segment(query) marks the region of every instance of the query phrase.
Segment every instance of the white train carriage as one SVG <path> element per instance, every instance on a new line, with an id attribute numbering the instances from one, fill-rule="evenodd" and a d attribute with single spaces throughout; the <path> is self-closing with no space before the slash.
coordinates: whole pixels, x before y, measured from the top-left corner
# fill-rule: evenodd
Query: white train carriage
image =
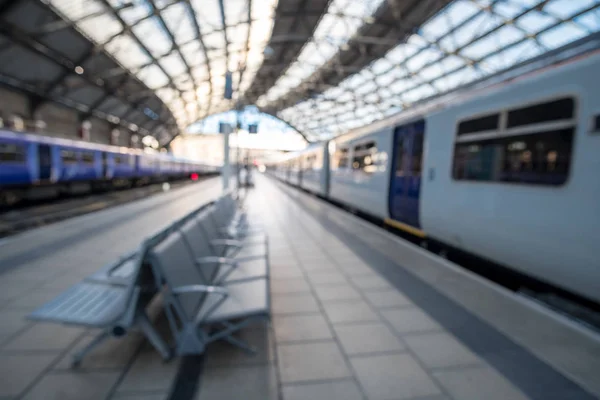
<path id="1" fill-rule="evenodd" d="M 600 302 L 600 260 L 595 249 L 600 235 L 600 178 L 600 82 L 597 78 L 600 70 L 600 55 L 594 55 L 519 80 L 432 115 L 426 121 L 426 153 L 424 169 L 426 175 L 421 198 L 421 219 L 423 230 L 436 239 L 511 267 L 520 271 Z"/>
<path id="2" fill-rule="evenodd" d="M 303 189 L 322 196 L 327 196 L 328 192 L 329 168 L 328 169 L 329 157 L 327 143 L 323 142 L 311 146 L 299 153 L 299 157 L 302 161 L 302 177 L 300 185 Z"/>
<path id="3" fill-rule="evenodd" d="M 393 128 L 388 126 L 373 132 L 362 129 L 334 139 L 329 142 L 329 150 L 331 155 L 330 170 L 329 198 L 335 201 L 383 219 L 388 217 L 388 204 L 387 196 L 389 184 L 389 163 L 391 159 L 392 149 Z"/>

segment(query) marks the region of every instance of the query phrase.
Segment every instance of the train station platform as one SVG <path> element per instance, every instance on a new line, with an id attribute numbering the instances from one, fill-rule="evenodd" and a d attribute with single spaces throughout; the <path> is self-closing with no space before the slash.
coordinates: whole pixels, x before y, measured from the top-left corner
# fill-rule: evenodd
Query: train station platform
<path id="1" fill-rule="evenodd" d="M 321 200 L 269 178 L 258 176 L 245 201 L 253 220 L 260 220 L 269 235 L 272 305 L 272 323 L 242 330 L 241 338 L 259 350 L 252 356 L 224 342 L 211 345 L 203 356 L 177 359 L 164 363 L 138 335 L 107 342 L 88 356 L 78 370 L 69 368 L 69 356 L 92 338 L 88 331 L 25 321 L 24 315 L 59 292 L 129 250 L 163 224 L 220 195 L 220 180 L 214 179 L 145 200 L 27 232 L 0 243 L 0 399 L 140 399 L 355 400 L 449 400 L 600 399 L 600 339 L 587 329 L 515 295 Z"/>

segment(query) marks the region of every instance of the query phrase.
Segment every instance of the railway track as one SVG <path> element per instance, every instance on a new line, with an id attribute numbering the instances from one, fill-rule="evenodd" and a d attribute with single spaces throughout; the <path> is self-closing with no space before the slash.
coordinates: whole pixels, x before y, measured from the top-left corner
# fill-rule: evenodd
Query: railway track
<path id="1" fill-rule="evenodd" d="M 137 188 L 98 194 L 87 195 L 74 198 L 61 199 L 48 203 L 30 205 L 0 212 L 0 238 L 11 236 L 20 232 L 81 215 L 134 201 L 169 190 L 203 181 L 210 177 L 202 177 L 196 181 L 180 181 L 169 183 L 159 183 Z"/>

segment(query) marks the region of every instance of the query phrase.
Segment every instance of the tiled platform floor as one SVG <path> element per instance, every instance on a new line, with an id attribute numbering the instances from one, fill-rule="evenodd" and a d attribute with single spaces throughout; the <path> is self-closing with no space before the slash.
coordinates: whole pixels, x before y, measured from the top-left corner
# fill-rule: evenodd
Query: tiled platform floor
<path id="1" fill-rule="evenodd" d="M 0 242 L 0 399 L 36 399 L 51 400 L 116 399 L 120 400 L 163 399 L 167 397 L 179 365 L 178 361 L 165 364 L 136 334 L 121 340 L 110 340 L 88 356 L 79 370 L 70 370 L 70 355 L 94 337 L 86 330 L 57 325 L 31 322 L 24 318 L 27 314 L 65 289 L 119 256 L 136 248 L 142 239 L 161 228 L 160 221 L 167 222 L 181 217 L 200 205 L 217 197 L 221 191 L 219 179 L 213 179 L 136 202 L 33 230 Z"/>
<path id="2" fill-rule="evenodd" d="M 275 354 L 273 361 L 265 365 L 261 382 L 272 382 L 267 377 L 274 368 L 281 393 L 269 392 L 270 397 L 246 392 L 245 385 L 232 397 L 221 397 L 220 388 L 209 383 L 213 373 L 202 377 L 199 399 L 234 398 L 261 399 L 282 398 L 286 400 L 317 399 L 424 400 L 462 399 L 466 400 L 527 399 L 524 394 L 391 285 L 343 243 L 329 232 L 311 215 L 300 207 L 271 182 L 260 178 L 256 193 L 248 200 L 253 210 L 257 208 L 269 233 L 272 277 L 273 327 Z M 232 386 L 236 378 L 230 375 Z"/>
<path id="3" fill-rule="evenodd" d="M 393 242 L 311 199 L 264 177 L 257 177 L 257 187 L 251 191 L 246 203 L 254 218 L 260 219 L 269 234 L 273 322 L 244 329 L 240 336 L 259 350 L 254 357 L 224 343 L 214 343 L 203 357 L 200 377 L 191 382 L 197 389 L 181 400 L 243 399 L 248 400 L 522 400 L 586 400 L 600 394 L 600 380 L 594 380 L 600 370 L 600 346 L 580 338 L 573 329 L 552 322 L 542 314 L 520 308 L 475 279 L 460 278 L 458 271 L 448 275 L 433 257 L 427 262 L 413 250 L 393 248 Z M 68 355 L 92 337 L 85 331 L 23 321 L 23 315 L 53 294 L 96 269 L 104 260 L 126 250 L 136 233 L 149 230 L 154 217 L 184 213 L 190 199 L 185 198 L 132 220 L 127 224 L 25 264 L 2 275 L 0 295 L 6 298 L 0 309 L 0 343 L 0 399 L 173 399 L 172 390 L 186 373 L 179 359 L 165 364 L 136 336 L 108 343 L 85 360 L 81 371 L 68 370 Z M 558 344 L 568 351 L 557 352 Z M 13 260 L 26 256 L 12 255 Z M 365 251 L 375 254 L 366 258 Z"/>

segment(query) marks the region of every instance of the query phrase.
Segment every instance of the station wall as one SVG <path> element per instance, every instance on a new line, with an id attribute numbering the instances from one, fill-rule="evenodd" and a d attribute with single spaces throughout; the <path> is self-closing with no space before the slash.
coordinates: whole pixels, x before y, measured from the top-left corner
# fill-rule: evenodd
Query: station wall
<path id="1" fill-rule="evenodd" d="M 31 115 L 29 100 L 27 96 L 21 93 L 0 87 L 0 116 L 6 123 L 9 118 L 14 115 L 21 116 L 25 121 L 28 127 L 26 130 L 34 133 L 36 130 L 33 126 L 34 120 L 41 120 L 46 124 L 44 129 L 37 129 L 38 133 L 50 136 L 80 140 L 79 132 L 80 122 L 77 111 L 56 103 L 44 103 L 36 110 L 34 115 Z M 91 119 L 90 141 L 97 143 L 110 144 L 112 131 L 112 127 L 107 121 L 93 117 Z M 116 145 L 130 147 L 132 132 L 120 126 L 119 133 Z"/>

